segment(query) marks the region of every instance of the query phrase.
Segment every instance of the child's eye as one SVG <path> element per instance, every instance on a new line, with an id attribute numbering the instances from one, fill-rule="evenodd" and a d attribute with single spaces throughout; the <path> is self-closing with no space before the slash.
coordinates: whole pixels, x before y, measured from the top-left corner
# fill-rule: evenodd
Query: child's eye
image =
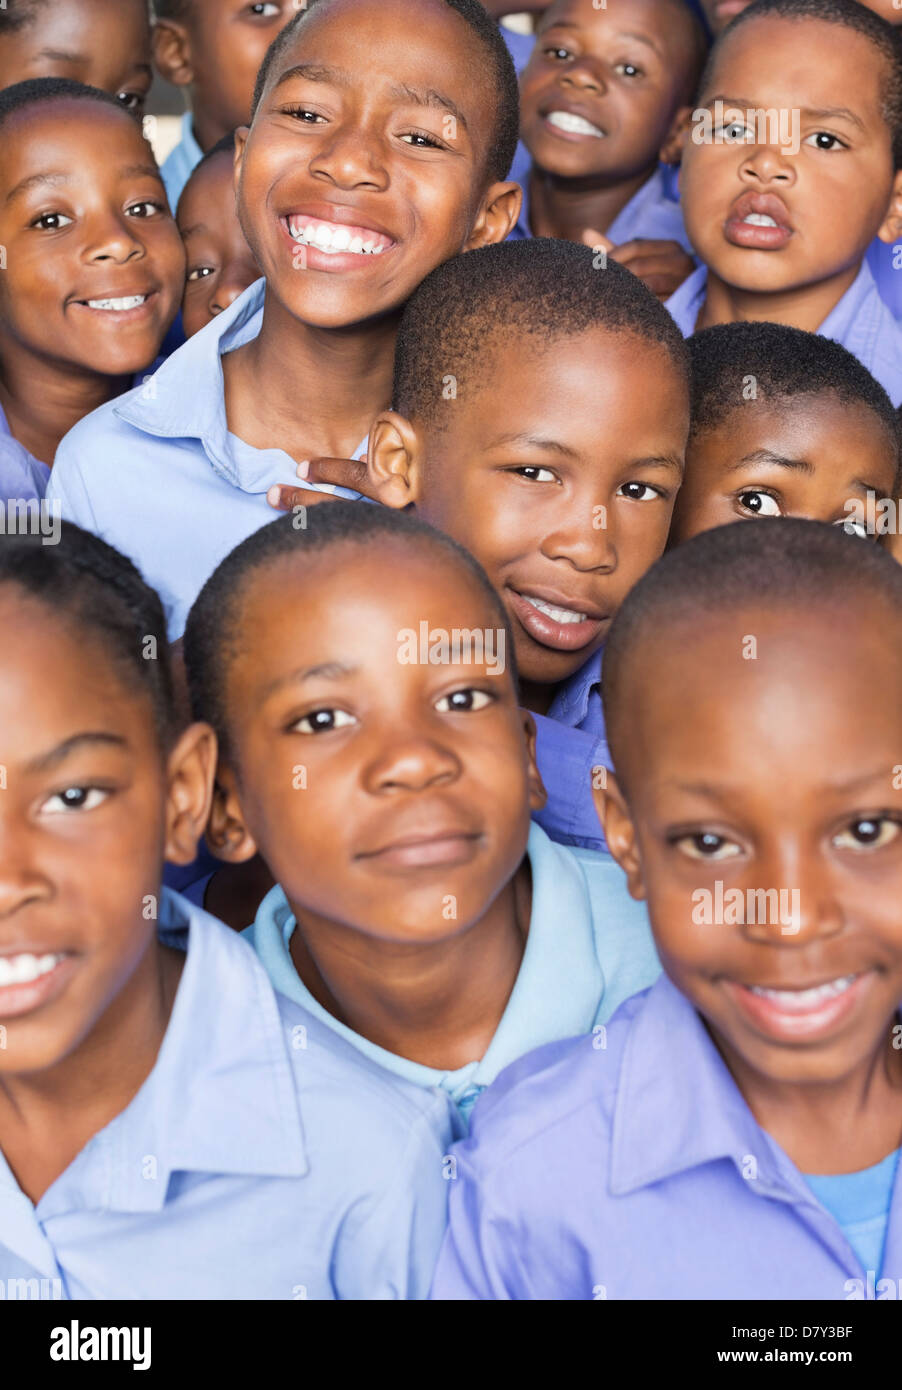
<path id="1" fill-rule="evenodd" d="M 629 482 L 622 485 L 618 490 L 618 494 L 632 500 L 641 502 L 653 500 L 663 495 L 657 489 L 649 485 L 638 482 Z"/>
<path id="2" fill-rule="evenodd" d="M 738 506 L 748 513 L 755 516 L 782 516 L 779 502 L 771 495 L 762 491 L 750 490 L 737 494 Z"/>
<path id="3" fill-rule="evenodd" d="M 199 281 L 213 274 L 215 268 L 207 266 L 201 266 L 188 271 L 187 278 L 188 282 Z"/>
<path id="4" fill-rule="evenodd" d="M 820 131 L 813 134 L 806 139 L 805 143 L 822 150 L 829 151 L 839 148 L 847 148 L 844 142 L 834 135 L 824 131 Z"/>
<path id="5" fill-rule="evenodd" d="M 642 70 L 632 63 L 623 62 L 615 65 L 615 71 L 619 74 L 630 78 L 634 77 L 643 76 Z"/>
<path id="6" fill-rule="evenodd" d="M 117 94 L 117 101 L 126 109 L 133 112 L 143 111 L 146 100 L 145 94 L 139 93 L 121 92 Z"/>
<path id="7" fill-rule="evenodd" d="M 555 482 L 555 476 L 552 470 L 537 466 L 521 466 L 513 470 L 517 475 L 526 478 L 531 481 L 544 482 Z"/>
<path id="8" fill-rule="evenodd" d="M 749 141 L 752 133 L 748 127 L 741 121 L 734 121 L 720 128 L 720 133 L 725 143 L 739 143 Z"/>
<path id="9" fill-rule="evenodd" d="M 57 230 L 73 223 L 74 219 L 63 214 L 59 213 L 46 213 L 37 217 L 31 225 L 36 228 L 43 230 Z"/>
<path id="10" fill-rule="evenodd" d="M 434 148 L 441 149 L 446 148 L 440 140 L 433 136 L 424 132 L 413 131 L 399 137 L 405 142 L 409 143 L 415 148 Z"/>
<path id="11" fill-rule="evenodd" d="M 104 802 L 110 794 L 105 790 L 94 787 L 85 787 L 75 786 L 51 795 L 41 808 L 45 813 L 58 814 L 92 810 Z"/>
<path id="12" fill-rule="evenodd" d="M 269 0 L 261 0 L 261 3 L 253 3 L 248 6 L 248 12 L 255 17 L 263 17 L 268 18 L 278 16 L 281 12 L 280 5 Z"/>
<path id="13" fill-rule="evenodd" d="M 550 47 L 544 50 L 545 55 L 557 61 L 563 61 L 573 56 L 570 51 L 562 47 L 554 46 L 556 47 Z"/>
<path id="14" fill-rule="evenodd" d="M 441 712 L 472 712 L 483 708 L 493 702 L 494 697 L 487 692 L 473 689 L 466 689 L 456 691 L 439 699 L 434 707 Z"/>
<path id="15" fill-rule="evenodd" d="M 711 832 L 704 832 L 697 834 L 684 836 L 674 841 L 676 848 L 689 857 L 700 860 L 720 861 L 736 857 L 740 852 L 739 846 L 724 837 Z"/>
<path id="16" fill-rule="evenodd" d="M 293 730 L 306 734 L 317 734 L 352 725 L 357 721 L 352 716 L 341 710 L 332 708 L 322 708 L 314 711 L 298 719 L 293 726 Z"/>
<path id="17" fill-rule="evenodd" d="M 846 516 L 837 520 L 832 524 L 843 528 L 846 534 L 857 538 L 872 539 L 872 535 L 868 530 L 866 523 L 856 520 L 850 516 Z"/>
<path id="18" fill-rule="evenodd" d="M 879 849 L 890 843 L 899 835 L 900 827 L 898 823 L 884 816 L 858 818 L 834 838 L 833 844 L 838 847 L 852 850 L 858 852 Z"/>
<path id="19" fill-rule="evenodd" d="M 284 113 L 297 119 L 300 123 L 313 124 L 325 121 L 325 117 L 309 109 L 298 106 L 299 107 L 288 107 L 284 108 Z"/>
<path id="20" fill-rule="evenodd" d="M 164 211 L 163 206 L 158 202 L 151 200 L 143 200 L 130 206 L 126 209 L 127 215 L 135 217 L 143 220 L 151 217 L 155 214 Z"/>

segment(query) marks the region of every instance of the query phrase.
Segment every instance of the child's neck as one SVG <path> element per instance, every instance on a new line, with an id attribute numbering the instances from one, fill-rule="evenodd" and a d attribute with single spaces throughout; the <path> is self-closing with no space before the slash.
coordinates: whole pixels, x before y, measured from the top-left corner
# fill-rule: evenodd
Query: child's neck
<path id="1" fill-rule="evenodd" d="M 536 683 L 521 679 L 520 686 L 520 703 L 522 707 L 533 713 L 547 715 L 559 687 L 557 685 Z"/>
<path id="2" fill-rule="evenodd" d="M 724 282 L 709 269 L 706 287 L 706 297 L 695 326 L 697 330 L 724 323 L 766 320 L 812 332 L 816 332 L 857 277 L 861 264 L 857 264 L 838 275 L 809 285 L 771 293 L 737 288 Z"/>
<path id="3" fill-rule="evenodd" d="M 129 980 L 89 1034 L 68 1056 L 51 1068 L 19 1076 L 0 1072 L 0 1148 L 23 1191 L 35 1204 L 93 1137 L 128 1106 L 154 1067 L 168 1023 L 185 958 L 183 952 L 153 943 Z"/>
<path id="4" fill-rule="evenodd" d="M 827 1175 L 857 1172 L 877 1164 L 902 1145 L 902 1052 L 893 1047 L 892 1026 L 888 1028 L 884 1046 L 834 1084 L 781 1085 L 749 1068 L 722 1040 L 715 1040 L 758 1123 L 774 1139 L 802 1173 Z"/>
<path id="5" fill-rule="evenodd" d="M 628 179 L 610 183 L 601 183 L 597 180 L 562 179 L 533 166 L 529 176 L 529 207 L 530 229 L 535 236 L 545 236 L 579 242 L 587 230 L 605 233 L 621 211 L 655 171 L 657 162 Z"/>
<path id="6" fill-rule="evenodd" d="M 52 466 L 57 448 L 64 435 L 86 415 L 130 387 L 131 377 L 114 377 L 60 366 L 39 356 L 8 350 L 4 343 L 0 371 L 0 403 L 6 415 L 11 434 L 35 459 Z"/>
<path id="7" fill-rule="evenodd" d="M 529 927 L 532 884 L 527 860 L 480 921 L 454 937 L 432 944 L 397 944 L 313 918 L 301 908 L 294 912 L 300 924 L 291 939 L 290 952 L 299 976 L 318 1002 L 348 1028 L 389 1052 L 430 1067 L 452 1071 L 482 1058 L 495 1034 L 519 973 Z"/>
<path id="8" fill-rule="evenodd" d="M 254 448 L 280 448 L 298 462 L 317 457 L 351 458 L 378 413 L 391 403 L 394 346 L 399 316 L 389 316 L 347 329 L 317 329 L 301 323 L 267 292 L 261 331 L 255 339 L 223 357 L 227 422 L 231 432 Z"/>

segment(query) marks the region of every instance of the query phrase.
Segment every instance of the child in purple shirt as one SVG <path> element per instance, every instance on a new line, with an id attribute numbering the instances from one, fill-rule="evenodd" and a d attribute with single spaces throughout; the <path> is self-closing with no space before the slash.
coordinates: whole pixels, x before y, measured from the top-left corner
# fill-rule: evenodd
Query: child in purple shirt
<path id="1" fill-rule="evenodd" d="M 597 796 L 609 849 L 625 871 L 632 897 L 645 900 L 665 975 L 590 1036 L 544 1047 L 505 1071 L 475 1108 L 469 1141 L 453 1150 L 450 1227 L 432 1289 L 437 1299 L 896 1299 L 902 1273 L 902 1056 L 898 1044 L 902 972 L 902 782 L 896 774 L 902 727 L 902 570 L 884 553 L 818 521 L 773 519 L 706 532 L 672 551 L 635 587 L 618 614 L 606 650 L 604 696 L 617 774 Z"/>

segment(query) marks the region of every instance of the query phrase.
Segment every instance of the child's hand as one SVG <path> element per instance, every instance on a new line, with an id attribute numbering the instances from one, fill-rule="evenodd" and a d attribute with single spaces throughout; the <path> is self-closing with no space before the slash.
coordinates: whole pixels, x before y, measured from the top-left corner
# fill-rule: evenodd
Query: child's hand
<path id="1" fill-rule="evenodd" d="M 615 246 L 602 234 L 589 230 L 583 233 L 582 242 L 594 249 L 600 247 L 644 282 L 659 299 L 666 300 L 697 267 L 695 262 L 678 242 L 670 240 L 637 239 Z"/>
<path id="2" fill-rule="evenodd" d="M 341 486 L 374 500 L 379 500 L 367 479 L 367 465 L 365 460 L 355 460 L 321 457 L 311 460 L 302 462 L 297 467 L 298 476 L 312 483 L 326 483 Z M 267 501 L 276 510 L 290 512 L 297 506 L 305 506 L 342 499 L 332 494 L 317 492 L 311 489 L 286 485 L 275 485 L 267 492 Z"/>

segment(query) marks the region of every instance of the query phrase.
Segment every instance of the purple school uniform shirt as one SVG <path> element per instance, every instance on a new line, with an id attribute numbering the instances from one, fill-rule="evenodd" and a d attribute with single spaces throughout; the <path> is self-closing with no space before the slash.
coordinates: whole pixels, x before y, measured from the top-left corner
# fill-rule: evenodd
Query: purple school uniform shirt
<path id="1" fill-rule="evenodd" d="M 5 504 L 12 501 L 30 501 L 43 499 L 50 476 L 50 466 L 34 458 L 11 433 L 5 413 L 0 406 L 0 503 Z"/>
<path id="2" fill-rule="evenodd" d="M 791 1160 L 758 1124 L 694 1009 L 665 976 L 649 989 L 627 1001 L 602 1031 L 539 1049 L 505 1070 L 474 1108 L 469 1140 L 453 1148 L 455 1178 L 450 1184 L 450 1222 L 430 1296 L 439 1300 L 723 1300 L 842 1300 L 878 1297 L 902 1277 L 902 1168 L 896 1172 L 879 1283 L 862 1265 L 836 1219 L 825 1210 Z"/>
<path id="3" fill-rule="evenodd" d="M 896 320 L 881 298 L 867 262 L 863 262 L 858 276 L 817 330 L 818 334 L 837 341 L 856 357 L 884 388 L 895 406 L 902 404 L 902 323 Z M 707 270 L 703 265 L 687 279 L 667 301 L 666 305 L 684 336 L 694 334 L 698 315 L 705 301 Z"/>
<path id="4" fill-rule="evenodd" d="M 546 716 L 536 715 L 538 764 L 547 795 L 546 807 L 532 816 L 554 840 L 568 845 L 608 852 L 596 812 L 592 792 L 602 769 L 612 766 L 606 738 L 601 698 L 602 649 L 596 653 L 558 690 Z"/>
<path id="5" fill-rule="evenodd" d="M 876 238 L 867 252 L 866 261 L 874 278 L 880 297 L 897 319 L 902 318 L 902 241 L 887 244 Z"/>

